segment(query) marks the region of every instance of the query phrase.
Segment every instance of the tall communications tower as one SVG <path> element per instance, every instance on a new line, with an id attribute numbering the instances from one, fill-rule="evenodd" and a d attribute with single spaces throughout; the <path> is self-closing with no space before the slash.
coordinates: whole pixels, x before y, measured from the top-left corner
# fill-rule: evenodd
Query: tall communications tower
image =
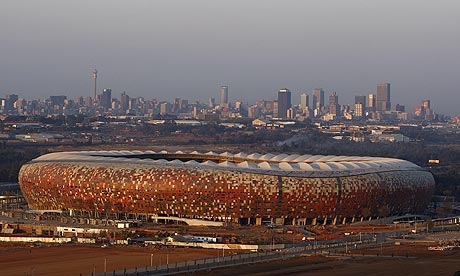
<path id="1" fill-rule="evenodd" d="M 95 68 L 93 71 L 93 75 L 92 75 L 94 82 L 94 94 L 93 103 L 96 104 L 97 88 L 97 74 L 98 72 Z"/>

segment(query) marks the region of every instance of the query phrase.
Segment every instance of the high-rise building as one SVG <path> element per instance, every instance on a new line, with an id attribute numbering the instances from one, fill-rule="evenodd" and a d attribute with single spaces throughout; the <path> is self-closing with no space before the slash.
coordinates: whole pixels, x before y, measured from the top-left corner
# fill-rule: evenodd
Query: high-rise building
<path id="1" fill-rule="evenodd" d="M 188 100 L 184 99 L 180 99 L 179 104 L 179 109 L 181 110 L 187 108 L 188 104 Z"/>
<path id="2" fill-rule="evenodd" d="M 290 107 L 291 109 L 291 93 L 289 89 L 285 88 L 278 90 L 278 117 L 283 118 L 287 118 L 287 111 Z"/>
<path id="3" fill-rule="evenodd" d="M 355 111 L 354 115 L 357 117 L 362 117 L 365 115 L 366 107 L 366 96 L 365 96 L 359 95 L 361 96 L 355 96 Z"/>
<path id="4" fill-rule="evenodd" d="M 405 112 L 405 107 L 404 105 L 396 104 L 395 109 L 395 111 L 401 112 Z"/>
<path id="5" fill-rule="evenodd" d="M 364 112 L 365 108 L 364 108 L 362 103 L 355 103 L 355 107 L 354 116 L 357 117 L 362 117 L 364 116 Z"/>
<path id="6" fill-rule="evenodd" d="M 320 88 L 317 88 L 312 90 L 312 107 L 313 109 L 317 109 L 321 111 L 324 107 L 324 90 Z"/>
<path id="7" fill-rule="evenodd" d="M 274 117 L 279 117 L 278 101 L 279 100 L 273 100 L 272 102 L 273 110 L 272 108 L 273 116 Z"/>
<path id="8" fill-rule="evenodd" d="M 171 109 L 171 104 L 168 102 L 164 102 L 160 103 L 160 113 L 161 115 L 165 115 L 169 113 L 170 113 Z"/>
<path id="9" fill-rule="evenodd" d="M 388 83 L 378 83 L 377 86 L 377 94 L 376 105 L 377 111 L 387 111 L 391 110 L 390 89 L 390 84 Z"/>
<path id="10" fill-rule="evenodd" d="M 433 111 L 431 109 L 430 100 L 423 100 L 422 102 L 421 109 L 421 113 L 420 115 L 424 117 L 422 119 L 429 121 L 433 120 L 435 115 Z"/>
<path id="11" fill-rule="evenodd" d="M 338 97 L 336 92 L 333 92 L 329 97 L 329 114 L 336 116 L 339 115 L 340 111 L 340 107 L 338 103 Z"/>
<path id="12" fill-rule="evenodd" d="M 111 93 L 112 91 L 113 90 L 105 88 L 107 89 L 103 89 L 102 96 L 101 94 L 100 101 L 100 106 L 105 107 L 103 108 L 107 109 L 111 108 Z"/>
<path id="13" fill-rule="evenodd" d="M 84 105 L 86 107 L 90 107 L 93 103 L 94 105 L 95 100 L 93 99 L 89 96 L 85 98 Z"/>
<path id="14" fill-rule="evenodd" d="M 64 105 L 64 102 L 67 98 L 67 96 L 61 95 L 57 96 L 50 96 L 50 101 L 52 106 L 57 106 L 55 105 L 62 106 Z"/>
<path id="15" fill-rule="evenodd" d="M 121 94 L 120 101 L 120 105 L 121 111 L 126 112 L 129 108 L 129 103 L 130 99 L 128 95 L 127 95 L 125 91 Z"/>
<path id="16" fill-rule="evenodd" d="M 173 105 L 172 109 L 173 107 L 173 112 L 176 113 L 178 113 L 179 112 L 181 108 L 180 104 L 181 102 L 181 98 L 175 98 L 174 101 Z"/>
<path id="17" fill-rule="evenodd" d="M 256 105 L 253 105 L 248 108 L 248 116 L 249 118 L 253 118 L 254 119 L 259 117 L 260 113 L 260 107 Z"/>
<path id="18" fill-rule="evenodd" d="M 302 110 L 304 110 L 309 107 L 309 95 L 306 93 L 302 93 L 300 96 L 300 106 Z"/>
<path id="19" fill-rule="evenodd" d="M 220 106 L 223 107 L 228 107 L 228 86 L 221 86 L 220 89 Z"/>
<path id="20" fill-rule="evenodd" d="M 77 105 L 79 106 L 83 106 L 84 104 L 84 98 L 81 96 L 79 96 L 77 100 Z"/>
<path id="21" fill-rule="evenodd" d="M 292 108 L 288 108 L 286 113 L 287 113 L 286 117 L 289 119 L 295 119 L 295 112 L 293 108 L 291 107 Z"/>
<path id="22" fill-rule="evenodd" d="M 363 104 L 364 107 L 366 107 L 366 96 L 361 95 L 359 96 L 355 96 L 355 104 L 359 103 Z"/>
<path id="23" fill-rule="evenodd" d="M 14 94 L 8 94 L 10 95 L 6 95 L 5 100 L 3 104 L 3 111 L 12 111 L 14 110 L 14 106 L 15 102 L 19 99 L 18 95 Z"/>
<path id="24" fill-rule="evenodd" d="M 372 93 L 368 95 L 368 110 L 369 112 L 373 112 L 376 111 L 376 98 L 375 94 L 372 94 Z"/>
<path id="25" fill-rule="evenodd" d="M 422 102 L 422 106 L 425 110 L 429 110 L 430 108 L 430 100 L 423 100 Z"/>
<path id="26" fill-rule="evenodd" d="M 208 97 L 208 105 L 211 109 L 212 108 L 215 106 L 215 98 L 210 97 L 209 99 Z"/>

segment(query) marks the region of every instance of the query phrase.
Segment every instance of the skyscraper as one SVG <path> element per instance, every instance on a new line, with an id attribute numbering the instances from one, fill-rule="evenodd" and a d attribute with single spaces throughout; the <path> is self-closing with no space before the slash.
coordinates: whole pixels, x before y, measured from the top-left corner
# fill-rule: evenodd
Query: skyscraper
<path id="1" fill-rule="evenodd" d="M 355 114 L 353 114 L 357 117 L 363 117 L 365 113 L 366 107 L 366 96 L 355 96 Z"/>
<path id="2" fill-rule="evenodd" d="M 375 94 L 372 94 L 372 93 L 368 95 L 368 110 L 369 112 L 373 112 L 376 111 L 376 99 Z"/>
<path id="3" fill-rule="evenodd" d="M 228 107 L 228 86 L 221 86 L 220 89 L 220 106 L 223 107 Z"/>
<path id="4" fill-rule="evenodd" d="M 377 94 L 376 105 L 377 111 L 387 111 L 391 110 L 390 91 L 390 84 L 388 83 L 378 83 L 377 86 Z"/>
<path id="5" fill-rule="evenodd" d="M 64 104 L 64 102 L 67 98 L 68 97 L 64 95 L 61 95 L 57 96 L 50 96 L 50 101 L 52 106 L 58 105 L 59 106 L 63 106 Z"/>
<path id="6" fill-rule="evenodd" d="M 422 104 L 423 109 L 428 110 L 430 109 L 430 100 L 424 100 L 423 99 Z"/>
<path id="7" fill-rule="evenodd" d="M 329 114 L 333 115 L 335 116 L 340 115 L 340 107 L 338 103 L 338 97 L 336 92 L 333 92 L 329 97 Z"/>
<path id="8" fill-rule="evenodd" d="M 405 107 L 404 105 L 396 104 L 395 109 L 397 111 L 401 112 L 405 112 Z"/>
<path id="9" fill-rule="evenodd" d="M 309 107 L 309 95 L 306 93 L 302 93 L 300 96 L 300 106 L 302 110 L 304 110 Z"/>
<path id="10" fill-rule="evenodd" d="M 215 98 L 210 97 L 209 99 L 208 97 L 208 105 L 211 109 L 212 108 L 215 106 Z"/>
<path id="11" fill-rule="evenodd" d="M 103 89 L 103 92 L 101 96 L 101 100 L 100 105 L 106 109 L 112 108 L 111 107 L 111 94 L 112 90 L 110 89 Z"/>
<path id="12" fill-rule="evenodd" d="M 14 109 L 14 103 L 19 99 L 18 95 L 14 94 L 8 94 L 10 95 L 6 95 L 5 99 L 5 103 L 3 109 L 5 111 L 13 111 Z"/>
<path id="13" fill-rule="evenodd" d="M 124 92 L 121 94 L 120 101 L 120 107 L 124 114 L 129 108 L 129 103 L 130 99 L 128 95 L 127 96 L 126 92 Z"/>
<path id="14" fill-rule="evenodd" d="M 278 90 L 278 117 L 283 118 L 287 118 L 287 111 L 290 107 L 291 109 L 291 93 L 289 89 L 285 88 Z"/>
<path id="15" fill-rule="evenodd" d="M 312 94 L 312 108 L 315 109 L 319 109 L 320 111 L 323 109 L 324 105 L 324 93 L 323 89 L 319 88 L 315 88 L 317 89 L 313 89 Z"/>

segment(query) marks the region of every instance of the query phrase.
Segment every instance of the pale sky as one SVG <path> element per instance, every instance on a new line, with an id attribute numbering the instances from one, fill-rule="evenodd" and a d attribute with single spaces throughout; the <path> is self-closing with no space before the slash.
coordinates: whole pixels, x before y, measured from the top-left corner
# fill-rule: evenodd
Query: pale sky
<path id="1" fill-rule="evenodd" d="M 401 103 L 410 111 L 424 99 L 430 99 L 435 112 L 460 116 L 460 92 L 459 76 L 460 60 L 460 1 L 454 0 L 421 1 L 417 0 L 308 0 L 290 1 L 254 0 L 210 1 L 193 0 L 145 1 L 83 0 L 76 1 L 48 0 L 2 0 L 0 14 L 0 97 L 13 92 L 26 99 L 47 97 L 51 95 L 66 95 L 71 98 L 93 95 L 91 73 L 95 66 L 99 72 L 98 89 L 111 88 L 113 96 L 118 98 L 124 90 L 131 96 L 171 100 L 176 97 L 203 101 L 209 97 L 218 98 L 219 85 L 229 85 L 229 100 L 243 100 L 252 103 L 259 99 L 275 99 L 277 90 L 286 87 L 291 90 L 294 103 L 299 102 L 299 95 L 316 87 L 324 88 L 327 96 L 333 91 L 337 91 L 340 104 L 352 104 L 355 96 L 375 92 L 377 82 L 391 82 L 392 104 Z"/>

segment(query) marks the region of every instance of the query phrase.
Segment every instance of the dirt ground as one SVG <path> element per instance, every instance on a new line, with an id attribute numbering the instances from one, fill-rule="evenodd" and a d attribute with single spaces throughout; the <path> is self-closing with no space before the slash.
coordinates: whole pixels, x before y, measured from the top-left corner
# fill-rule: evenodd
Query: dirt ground
<path id="1" fill-rule="evenodd" d="M 129 246 L 130 247 L 113 247 L 103 248 L 96 246 L 66 245 L 57 246 L 33 248 L 26 246 L 15 247 L 9 246 L 0 248 L 0 275 L 7 275 L 11 276 L 18 275 L 52 276 L 90 274 L 94 271 L 103 273 L 105 260 L 107 260 L 107 271 L 122 270 L 125 268 L 144 267 L 150 265 L 151 254 L 153 254 L 153 265 L 165 264 L 168 258 L 169 263 L 173 263 L 202 258 L 218 256 L 219 250 L 212 250 L 181 248 L 160 248 Z"/>
<path id="2" fill-rule="evenodd" d="M 460 271 L 460 251 L 427 251 L 427 245 L 405 245 L 399 246 L 383 247 L 383 253 L 386 257 L 377 257 L 363 254 L 375 254 L 380 253 L 381 248 L 378 247 L 373 249 L 356 251 L 350 256 L 338 258 L 314 257 L 305 257 L 276 262 L 246 265 L 197 273 L 196 275 L 217 275 L 221 276 L 240 275 L 269 276 L 281 275 L 298 276 L 333 276 L 337 275 L 344 276 L 359 276 L 363 275 L 384 276 L 389 275 L 394 276 L 398 275 L 411 276 L 453 275 L 456 271 Z M 399 258 L 397 254 L 403 254 Z M 394 257 L 390 257 L 393 252 Z"/>
<path id="3" fill-rule="evenodd" d="M 194 273 L 194 275 L 247 275 L 266 276 L 285 275 L 296 276 L 311 275 L 315 276 L 354 275 L 402 275 L 407 276 L 418 275 L 453 275 L 455 271 L 460 270 L 460 250 L 446 251 L 428 251 L 427 247 L 433 244 L 407 244 L 351 250 L 351 254 L 347 256 L 334 258 L 328 257 L 304 257 L 282 261 L 247 265 Z M 218 256 L 220 252 L 216 250 L 185 248 L 159 248 L 135 246 L 102 248 L 98 246 L 66 245 L 59 245 L 48 247 L 30 247 L 26 245 L 3 245 L 0 249 L 0 275 L 38 275 L 72 275 L 89 274 L 94 271 L 103 273 L 105 260 L 107 260 L 107 271 L 121 270 L 125 268 L 144 267 L 150 264 L 150 258 L 153 253 L 153 265 L 165 264 L 167 259 L 171 263 L 202 258 Z M 376 257 L 377 253 L 384 256 Z"/>

